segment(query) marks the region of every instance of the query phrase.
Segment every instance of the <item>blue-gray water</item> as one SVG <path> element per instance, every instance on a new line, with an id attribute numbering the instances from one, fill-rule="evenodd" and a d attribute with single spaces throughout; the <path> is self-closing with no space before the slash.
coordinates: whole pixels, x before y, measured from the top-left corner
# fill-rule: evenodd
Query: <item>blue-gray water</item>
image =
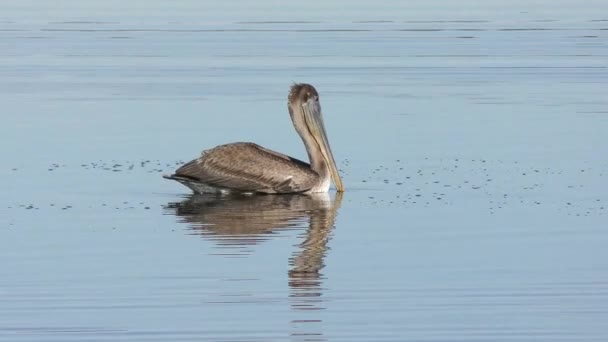
<path id="1" fill-rule="evenodd" d="M 421 2 L 361 1 L 345 4 L 258 1 L 254 4 L 187 1 L 64 1 L 7 1 L 0 4 L 0 283 L 0 341 L 607 341 L 608 314 L 608 7 L 604 1 Z M 347 189 L 343 196 L 188 197 L 188 189 L 160 177 L 211 146 L 234 141 L 251 141 L 302 159 L 306 155 L 287 115 L 286 96 L 291 82 L 310 82 L 319 90 L 329 137 Z"/>

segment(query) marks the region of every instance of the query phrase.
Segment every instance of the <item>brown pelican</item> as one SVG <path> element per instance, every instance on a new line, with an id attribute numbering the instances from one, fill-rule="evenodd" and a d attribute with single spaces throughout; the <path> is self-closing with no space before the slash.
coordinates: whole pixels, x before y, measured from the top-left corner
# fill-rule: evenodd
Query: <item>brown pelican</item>
<path id="1" fill-rule="evenodd" d="M 177 169 L 173 175 L 164 175 L 165 178 L 175 180 L 190 188 L 196 193 L 218 192 L 265 193 L 269 194 L 280 193 L 308 193 L 327 192 L 332 178 L 338 191 L 343 192 L 344 188 L 325 132 L 318 92 L 310 84 L 295 84 L 291 87 L 288 97 L 288 108 L 294 126 L 304 143 L 310 160 L 310 164 L 277 152 L 272 151 L 253 143 L 240 142 L 222 145 L 203 151 L 200 157 L 189 162 Z"/>

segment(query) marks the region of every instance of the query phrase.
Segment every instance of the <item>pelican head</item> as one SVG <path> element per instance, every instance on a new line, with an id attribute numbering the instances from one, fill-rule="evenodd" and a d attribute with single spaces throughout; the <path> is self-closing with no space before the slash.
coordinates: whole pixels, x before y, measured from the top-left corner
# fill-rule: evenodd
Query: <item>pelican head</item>
<path id="1" fill-rule="evenodd" d="M 319 94 L 313 86 L 308 84 L 294 84 L 291 88 L 288 98 L 288 106 L 291 118 L 295 128 L 304 142 L 311 162 L 311 167 L 323 177 L 328 171 L 336 187 L 337 191 L 343 192 L 344 188 L 329 144 L 324 125 L 321 108 L 319 100 Z"/>

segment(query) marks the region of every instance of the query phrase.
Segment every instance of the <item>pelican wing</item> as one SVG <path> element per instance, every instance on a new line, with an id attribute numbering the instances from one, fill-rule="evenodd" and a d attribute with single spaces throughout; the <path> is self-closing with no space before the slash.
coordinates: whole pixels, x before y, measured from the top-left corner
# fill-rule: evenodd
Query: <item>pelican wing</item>
<path id="1" fill-rule="evenodd" d="M 204 151 L 200 157 L 185 164 L 176 171 L 172 178 L 180 178 L 218 188 L 224 188 L 247 192 L 284 193 L 302 192 L 312 188 L 319 178 L 318 174 L 310 168 L 309 164 L 304 162 L 264 148 L 254 143 L 233 143 L 219 146 L 212 149 Z"/>

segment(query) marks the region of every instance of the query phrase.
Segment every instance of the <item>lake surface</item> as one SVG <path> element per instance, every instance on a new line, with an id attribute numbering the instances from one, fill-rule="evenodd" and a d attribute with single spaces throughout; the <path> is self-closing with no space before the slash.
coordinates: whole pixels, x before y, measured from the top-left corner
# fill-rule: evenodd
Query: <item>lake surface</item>
<path id="1" fill-rule="evenodd" d="M 264 0 L 249 8 L 242 3 L 183 1 L 61 1 L 53 2 L 24 1 L 0 3 L 0 192 L 0 341 L 607 341 L 608 335 L 608 5 L 602 1 L 515 1 L 504 4 L 476 1 L 415 3 L 359 1 L 346 5 L 298 2 L 282 6 Z M 227 197 L 191 196 L 184 186 L 160 178 L 207 148 L 232 141 L 251 141 L 304 160 L 307 156 L 287 114 L 286 98 L 291 82 L 308 82 L 319 90 L 329 137 L 347 189 L 343 195 Z"/>

